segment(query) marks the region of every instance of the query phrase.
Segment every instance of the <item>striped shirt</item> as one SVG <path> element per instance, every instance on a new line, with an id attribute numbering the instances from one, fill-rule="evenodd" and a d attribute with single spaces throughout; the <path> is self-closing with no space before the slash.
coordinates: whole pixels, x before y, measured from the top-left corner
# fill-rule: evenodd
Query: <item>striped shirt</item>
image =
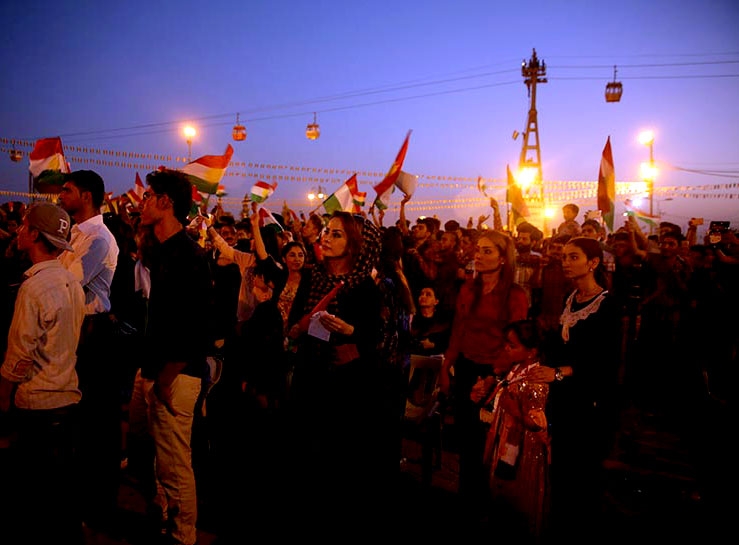
<path id="1" fill-rule="evenodd" d="M 35 264 L 27 270 L 17 296 L 8 337 L 8 345 L 4 362 L 0 370 L 2 377 L 12 382 L 19 383 L 15 396 L 15 406 L 22 409 L 52 409 L 76 403 L 81 399 L 76 370 L 76 350 L 85 313 L 85 296 L 80 284 L 71 272 L 67 271 L 58 260 L 54 259 Z"/>

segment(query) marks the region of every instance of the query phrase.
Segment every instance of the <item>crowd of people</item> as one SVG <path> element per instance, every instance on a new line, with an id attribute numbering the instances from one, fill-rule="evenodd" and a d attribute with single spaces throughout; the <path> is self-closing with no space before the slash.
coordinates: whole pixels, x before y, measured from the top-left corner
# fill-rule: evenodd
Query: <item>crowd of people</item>
<path id="1" fill-rule="evenodd" d="M 27 470 L 12 476 L 5 489 L 28 542 L 84 543 L 83 525 L 108 529 L 118 524 L 117 501 L 122 463 L 135 476 L 147 501 L 151 535 L 168 543 L 192 545 L 197 541 L 198 508 L 207 502 L 217 514 L 216 531 L 224 543 L 238 542 L 289 517 L 299 534 L 341 537 L 362 527 L 367 533 L 404 515 L 399 485 L 411 355 L 442 357 L 436 394 L 452 415 L 460 468 L 458 492 L 466 531 L 498 532 L 531 544 L 566 536 L 585 537 L 598 512 L 604 487 L 603 462 L 614 446 L 620 411 L 633 402 L 698 444 L 703 439 L 698 421 L 705 405 L 733 406 L 730 384 L 736 377 L 738 319 L 736 309 L 739 242 L 730 228 L 699 242 L 696 225 L 660 224 L 656 235 L 647 235 L 632 215 L 611 234 L 597 218 L 577 223 L 578 206 L 565 204 L 562 224 L 550 234 L 523 220 L 510 229 L 502 224 L 497 202 L 491 198 L 492 227 L 485 215 L 465 226 L 429 215 L 407 220 L 404 195 L 396 224 L 383 225 L 383 212 L 279 215 L 279 225 L 262 226 L 256 202 L 238 218 L 220 208 L 193 213 L 191 184 L 178 170 L 161 170 L 149 173 L 140 206 L 105 206 L 105 183 L 93 170 L 66 173 L 57 202 L 8 203 L 0 217 L 3 293 L 0 427 L 15 438 L 10 449 Z M 33 524 L 41 514 L 49 524 Z"/>

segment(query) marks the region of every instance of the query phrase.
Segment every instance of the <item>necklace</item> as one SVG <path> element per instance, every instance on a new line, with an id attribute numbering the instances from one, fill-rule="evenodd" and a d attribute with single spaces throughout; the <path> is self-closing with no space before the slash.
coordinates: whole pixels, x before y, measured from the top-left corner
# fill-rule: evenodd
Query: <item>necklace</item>
<path id="1" fill-rule="evenodd" d="M 604 289 L 596 285 L 596 287 L 586 292 L 577 292 L 576 299 L 579 303 L 587 300 L 602 292 Z"/>

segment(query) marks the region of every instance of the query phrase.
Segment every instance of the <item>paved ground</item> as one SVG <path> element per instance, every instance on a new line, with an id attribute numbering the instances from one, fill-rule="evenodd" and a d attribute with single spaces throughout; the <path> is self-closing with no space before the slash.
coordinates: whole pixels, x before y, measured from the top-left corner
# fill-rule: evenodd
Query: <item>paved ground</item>
<path id="1" fill-rule="evenodd" d="M 726 402 L 707 398 L 701 403 L 686 404 L 686 410 L 669 418 L 630 407 L 624 410 L 618 440 L 606 465 L 609 476 L 607 490 L 601 504 L 606 521 L 592 542 L 601 543 L 658 540 L 694 538 L 704 542 L 726 542 L 724 535 L 732 535 L 736 504 L 737 468 L 734 445 L 736 421 Z M 388 529 L 388 537 L 399 531 L 431 543 L 449 540 L 442 537 L 459 530 L 462 518 L 456 496 L 458 466 L 453 437 L 453 421 L 447 416 L 441 438 L 441 456 L 434 458 L 429 482 L 423 482 L 421 444 L 409 435 L 404 444 L 401 495 L 409 507 L 401 529 Z M 120 506 L 121 528 L 117 535 L 98 533 L 86 528 L 87 545 L 154 545 L 144 531 L 144 503 L 137 484 L 125 469 L 121 475 Z M 212 505 L 205 504 L 200 507 L 199 545 L 218 545 Z M 0 454 L 6 454 L 4 438 L 0 437 Z M 244 513 L 244 525 L 249 525 L 249 513 Z M 285 513 L 285 524 L 290 525 L 290 513 Z M 358 540 L 346 539 L 350 544 Z"/>
<path id="2" fill-rule="evenodd" d="M 736 472 L 727 473 L 727 468 L 734 464 L 727 453 L 730 425 L 725 407 L 717 404 L 700 413 L 701 421 L 694 429 L 695 435 L 679 433 L 665 420 L 632 408 L 625 410 L 619 439 L 606 466 L 610 477 L 607 492 L 603 499 L 603 511 L 606 515 L 606 522 L 595 542 L 604 543 L 635 539 L 638 543 L 647 538 L 684 538 L 690 536 L 707 538 L 726 529 L 729 513 L 724 500 L 731 487 L 728 480 Z M 419 528 L 417 535 L 436 541 L 459 528 L 459 515 L 456 494 L 458 464 L 453 445 L 453 422 L 446 417 L 442 441 L 441 457 L 435 457 L 430 483 L 422 483 L 422 448 L 417 441 L 409 439 L 404 443 L 403 482 L 401 489 L 409 504 L 407 525 L 401 531 L 410 532 Z M 89 545 L 151 545 L 141 532 L 144 510 L 136 485 L 123 471 L 120 504 L 124 525 L 120 536 L 113 536 L 87 531 Z M 217 545 L 218 541 L 208 513 L 208 506 L 202 506 L 199 545 Z"/>

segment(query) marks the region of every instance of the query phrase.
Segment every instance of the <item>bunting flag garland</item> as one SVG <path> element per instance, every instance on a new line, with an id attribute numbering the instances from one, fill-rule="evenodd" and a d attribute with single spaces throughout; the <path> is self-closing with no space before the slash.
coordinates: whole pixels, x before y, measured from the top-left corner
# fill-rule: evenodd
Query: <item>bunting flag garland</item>
<path id="1" fill-rule="evenodd" d="M 355 173 L 341 186 L 322 203 L 325 213 L 331 214 L 335 211 L 340 210 L 351 212 L 357 211 L 358 204 L 360 201 L 363 205 L 366 194 L 358 190 L 357 174 Z"/>
<path id="2" fill-rule="evenodd" d="M 261 203 L 265 202 L 274 192 L 276 189 L 278 184 L 275 182 L 271 184 L 261 180 L 258 180 L 251 188 L 250 198 L 252 202 Z"/>
<path id="3" fill-rule="evenodd" d="M 517 184 L 510 170 L 509 164 L 506 166 L 507 178 L 506 200 L 512 212 L 514 223 L 514 225 L 518 225 L 525 220 L 529 214 L 529 210 L 521 192 L 520 188 Z"/>
<path id="4" fill-rule="evenodd" d="M 373 204 L 379 209 L 384 210 L 388 208 L 389 198 L 393 191 L 399 176 L 407 153 L 410 135 L 412 131 L 409 130 L 394 161 L 389 170 L 381 182 L 373 187 L 377 195 Z"/>
<path id="5" fill-rule="evenodd" d="M 29 155 L 29 171 L 33 179 L 35 190 L 42 193 L 59 193 L 64 182 L 62 174 L 72 171 L 65 159 L 61 138 L 57 137 L 39 139 L 36 142 L 34 148 Z"/>
<path id="6" fill-rule="evenodd" d="M 193 185 L 202 193 L 211 194 L 216 194 L 220 183 L 230 162 L 234 150 L 229 143 L 224 154 L 220 156 L 212 155 L 203 156 L 189 163 L 181 169 L 188 177 Z"/>
<path id="7" fill-rule="evenodd" d="M 598 210 L 600 210 L 603 219 L 608 228 L 609 232 L 613 232 L 614 224 L 615 200 L 615 172 L 610 139 L 609 135 L 602 154 L 599 172 L 597 198 Z"/>

